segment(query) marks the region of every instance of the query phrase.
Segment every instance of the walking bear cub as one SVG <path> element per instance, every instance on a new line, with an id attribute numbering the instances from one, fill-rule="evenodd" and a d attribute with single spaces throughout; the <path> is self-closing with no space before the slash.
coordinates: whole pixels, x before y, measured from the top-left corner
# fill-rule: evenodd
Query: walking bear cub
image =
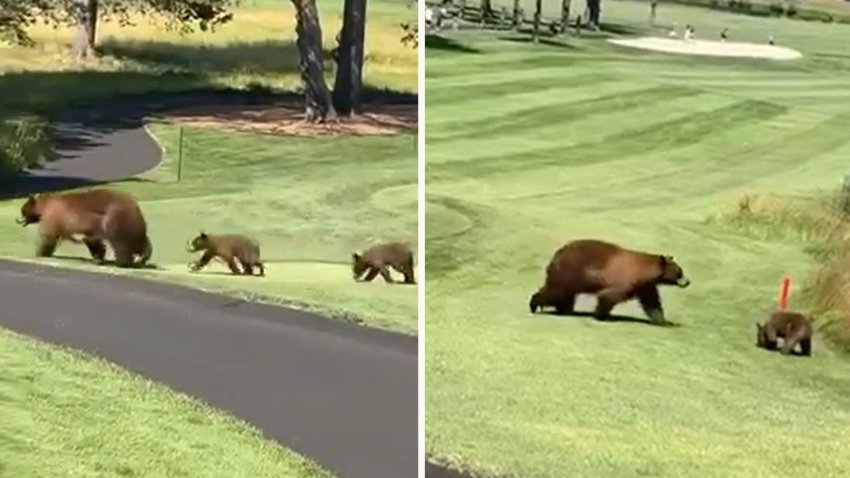
<path id="1" fill-rule="evenodd" d="M 785 311 L 777 311 L 772 313 L 768 320 L 764 325 L 756 323 L 757 331 L 756 346 L 775 351 L 779 337 L 783 339 L 783 344 L 780 350 L 782 354 L 790 354 L 799 343 L 801 354 L 805 356 L 811 356 L 811 341 L 813 333 L 813 329 L 810 318 L 800 313 Z"/>
<path id="2" fill-rule="evenodd" d="M 232 234 L 213 235 L 202 232 L 189 243 L 188 252 L 205 251 L 198 261 L 189 263 L 190 270 L 197 271 L 204 267 L 213 259 L 217 257 L 221 259 L 226 263 L 233 274 L 240 275 L 253 275 L 253 270 L 256 266 L 259 271 L 259 276 L 265 276 L 264 264 L 260 260 L 260 250 L 258 242 L 244 235 Z M 236 263 L 238 261 L 244 270 L 240 270 Z"/>
<path id="3" fill-rule="evenodd" d="M 372 281 L 379 273 L 388 284 L 394 282 L 387 268 L 391 267 L 404 275 L 404 284 L 415 284 L 413 255 L 410 249 L 406 244 L 397 242 L 388 242 L 374 245 L 361 254 L 355 252 L 352 256 L 352 270 L 354 279 L 359 281 L 365 272 L 366 274 L 362 281 Z"/>
<path id="4" fill-rule="evenodd" d="M 143 266 L 152 255 L 152 246 L 147 234 L 146 222 L 136 200 L 127 194 L 107 189 L 93 189 L 93 190 L 30 196 L 21 207 L 21 217 L 16 221 L 23 226 L 38 224 L 40 237 L 36 252 L 38 257 L 49 257 L 53 255 L 61 239 L 84 243 L 97 263 L 105 262 L 106 242 L 111 246 L 115 255 L 115 264 L 120 267 Z M 83 236 L 82 240 L 76 239 L 77 234 Z"/>
<path id="5" fill-rule="evenodd" d="M 577 294 L 596 294 L 597 304 L 594 315 L 599 321 L 608 318 L 612 309 L 618 304 L 636 298 L 653 323 L 662 324 L 666 322 L 658 289 L 658 285 L 674 285 L 684 289 L 690 285 L 681 268 L 672 257 L 626 249 L 615 244 L 595 239 L 583 239 L 570 242 L 556 251 L 547 267 L 545 283 L 530 299 L 529 306 L 532 314 L 546 306 L 553 306 L 558 314 L 573 313 Z"/>

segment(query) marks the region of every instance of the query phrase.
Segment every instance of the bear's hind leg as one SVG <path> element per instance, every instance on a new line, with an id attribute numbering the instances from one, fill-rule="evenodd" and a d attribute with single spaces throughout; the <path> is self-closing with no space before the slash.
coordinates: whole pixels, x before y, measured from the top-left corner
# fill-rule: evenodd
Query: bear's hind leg
<path id="1" fill-rule="evenodd" d="M 812 338 L 808 337 L 801 340 L 800 339 L 801 354 L 804 356 L 811 356 L 811 339 Z"/>
<path id="2" fill-rule="evenodd" d="M 627 293 L 619 289 L 607 289 L 600 291 L 597 296 L 597 305 L 595 309 L 594 314 L 597 320 L 605 320 L 610 317 L 610 313 L 616 305 L 627 297 Z"/>
<path id="3" fill-rule="evenodd" d="M 36 250 L 36 257 L 49 257 L 53 256 L 58 244 L 58 238 L 54 236 L 41 235 Z"/>
<path id="4" fill-rule="evenodd" d="M 667 323 L 663 310 L 659 293 L 657 287 L 653 285 L 654 286 L 648 286 L 638 291 L 637 296 L 639 302 L 642 308 L 649 318 L 654 324 L 663 324 Z"/>
<path id="5" fill-rule="evenodd" d="M 115 266 L 122 268 L 130 268 L 135 266 L 134 255 L 131 248 L 128 245 L 121 242 L 113 242 L 112 245 L 115 257 Z"/>
<path id="6" fill-rule="evenodd" d="M 558 302 L 555 307 L 556 314 L 561 315 L 565 315 L 573 313 L 575 307 L 576 295 L 571 293 L 565 293 Z"/>

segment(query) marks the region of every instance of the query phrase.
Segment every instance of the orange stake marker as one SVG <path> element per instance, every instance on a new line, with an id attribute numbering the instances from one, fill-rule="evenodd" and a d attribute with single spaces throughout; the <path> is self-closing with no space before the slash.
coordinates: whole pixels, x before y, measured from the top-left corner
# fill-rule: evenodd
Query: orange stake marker
<path id="1" fill-rule="evenodd" d="M 779 299 L 779 310 L 786 310 L 788 306 L 788 300 L 790 293 L 791 284 L 791 280 L 790 276 L 785 276 L 782 281 Z"/>

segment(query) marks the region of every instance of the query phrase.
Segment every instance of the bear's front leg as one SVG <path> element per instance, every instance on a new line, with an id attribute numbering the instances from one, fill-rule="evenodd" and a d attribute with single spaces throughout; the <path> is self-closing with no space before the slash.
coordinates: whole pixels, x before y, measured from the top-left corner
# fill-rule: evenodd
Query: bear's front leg
<path id="1" fill-rule="evenodd" d="M 189 269 L 193 272 L 197 272 L 208 264 L 213 258 L 214 254 L 209 251 L 205 251 L 205 252 L 198 261 L 189 264 Z"/>
<path id="2" fill-rule="evenodd" d="M 382 266 L 379 271 L 380 274 L 385 281 L 385 282 L 390 283 L 394 283 L 394 281 L 389 272 L 387 266 Z"/>
<path id="3" fill-rule="evenodd" d="M 106 246 L 104 242 L 98 239 L 86 237 L 83 240 L 92 257 L 99 266 L 105 262 L 106 250 Z"/>
<path id="4" fill-rule="evenodd" d="M 49 257 L 53 256 L 57 246 L 58 242 L 58 237 L 47 235 L 41 235 L 36 250 L 36 257 Z"/>
<path id="5" fill-rule="evenodd" d="M 377 276 L 379 272 L 379 270 L 373 266 L 369 266 L 367 274 L 363 277 L 362 281 L 367 282 L 374 280 Z"/>
<path id="6" fill-rule="evenodd" d="M 660 325 L 668 323 L 664 314 L 659 292 L 656 286 L 652 285 L 653 286 L 646 286 L 637 293 L 638 300 L 642 308 L 649 318 L 652 323 Z"/>

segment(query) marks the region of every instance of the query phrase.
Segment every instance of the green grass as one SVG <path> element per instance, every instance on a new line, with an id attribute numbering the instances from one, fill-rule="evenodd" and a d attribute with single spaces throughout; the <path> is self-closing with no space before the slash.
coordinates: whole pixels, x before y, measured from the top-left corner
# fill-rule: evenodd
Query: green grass
<path id="1" fill-rule="evenodd" d="M 102 21 L 98 29 L 98 41 L 102 56 L 94 62 L 82 63 L 70 57 L 67 50 L 75 32 L 68 28 L 55 29 L 47 25 L 34 26 L 30 32 L 37 44 L 35 48 L 1 47 L 0 72 L 14 73 L 38 71 L 69 74 L 76 71 L 131 72 L 154 76 L 164 71 L 177 72 L 195 76 L 213 84 L 231 86 L 258 84 L 279 88 L 291 89 L 300 85 L 297 50 L 295 46 L 295 21 L 294 10 L 290 2 L 244 2 L 235 12 L 233 21 L 210 32 L 197 31 L 186 36 L 174 31 L 164 31 L 163 19 L 136 16 L 132 19 L 134 26 L 121 26 L 117 21 Z M 364 82 L 373 87 L 415 92 L 417 87 L 417 51 L 399 42 L 403 33 L 398 23 L 416 18 L 415 10 L 407 8 L 404 3 L 390 0 L 379 0 L 369 4 L 367 13 L 366 56 L 364 68 Z M 321 4 L 320 11 L 325 48 L 329 50 L 336 45 L 335 38 L 341 25 L 342 1 Z M 333 61 L 328 58 L 326 65 L 331 82 L 333 77 Z M 62 96 L 47 90 L 38 94 L 57 96 L 56 101 L 63 100 Z M 82 94 L 74 88 L 72 97 Z M 28 90 L 28 97 L 37 93 Z"/>
<path id="2" fill-rule="evenodd" d="M 176 182 L 176 156 L 179 127 L 157 123 L 151 128 L 166 150 L 165 163 L 145 177 L 150 182 L 126 182 L 115 186 L 138 196 L 149 225 L 155 253 L 152 259 L 162 271 L 131 271 L 148 277 L 301 306 L 373 325 L 415 334 L 417 329 L 416 287 L 386 285 L 381 278 L 370 283 L 355 283 L 351 276 L 350 255 L 380 240 L 402 240 L 416 248 L 416 154 L 412 136 L 337 138 L 302 138 L 262 136 L 186 128 L 184 140 L 184 179 Z M 199 256 L 186 252 L 186 243 L 202 229 L 211 232 L 239 232 L 259 239 L 268 273 L 265 278 L 231 276 L 224 265 L 215 262 L 200 273 L 190 273 L 186 264 Z M 10 220 L 0 226 L 0 256 L 32 259 L 37 229 L 22 230 Z M 56 254 L 89 257 L 84 246 L 64 243 Z M 0 202 L 0 214 L 14 218 L 22 200 Z M 85 262 L 52 258 L 52 263 L 93 268 Z"/>
<path id="3" fill-rule="evenodd" d="M 846 447 L 850 434 L 850 363 L 817 335 L 811 359 L 785 358 L 754 347 L 754 323 L 773 307 L 781 276 L 790 272 L 796 280 L 792 307 L 805 308 L 798 291 L 816 263 L 805 251 L 811 242 L 792 232 L 770 236 L 710 218 L 735 205 L 744 193 L 816 196 L 835 189 L 846 172 L 850 148 L 850 80 L 846 77 L 850 48 L 833 40 L 850 34 L 848 27 L 756 18 L 662 4 L 659 21 L 695 24 L 697 32 L 720 31 L 723 26 L 759 42 L 773 29 L 782 43 L 803 51 L 805 59 L 790 63 L 709 59 L 657 54 L 615 47 L 596 37 L 567 38 L 561 46 L 510 41 L 514 33 L 465 32 L 451 36 L 468 50 L 431 48 L 427 50 L 426 207 L 426 451 L 437 462 L 494 476 L 543 477 L 835 477 L 850 468 Z M 600 323 L 588 318 L 528 314 L 528 297 L 541 285 L 550 255 L 569 239 L 596 236 L 639 249 L 674 254 L 694 283 L 688 290 L 662 289 L 668 318 L 682 326 L 662 329 L 635 322 Z M 643 35 L 646 4 L 608 2 L 604 18 Z M 643 318 L 635 303 L 615 309 L 616 313 Z M 579 300 L 579 311 L 592 309 L 592 299 Z"/>
<path id="4" fill-rule="evenodd" d="M 76 354 L 39 344 L 17 335 L 0 330 L 0 416 L 0 476 L 7 477 L 152 477 L 286 477 L 290 478 L 331 477 L 326 471 L 292 453 L 263 439 L 258 431 L 241 422 L 221 415 L 196 402 L 106 364 Z"/>

